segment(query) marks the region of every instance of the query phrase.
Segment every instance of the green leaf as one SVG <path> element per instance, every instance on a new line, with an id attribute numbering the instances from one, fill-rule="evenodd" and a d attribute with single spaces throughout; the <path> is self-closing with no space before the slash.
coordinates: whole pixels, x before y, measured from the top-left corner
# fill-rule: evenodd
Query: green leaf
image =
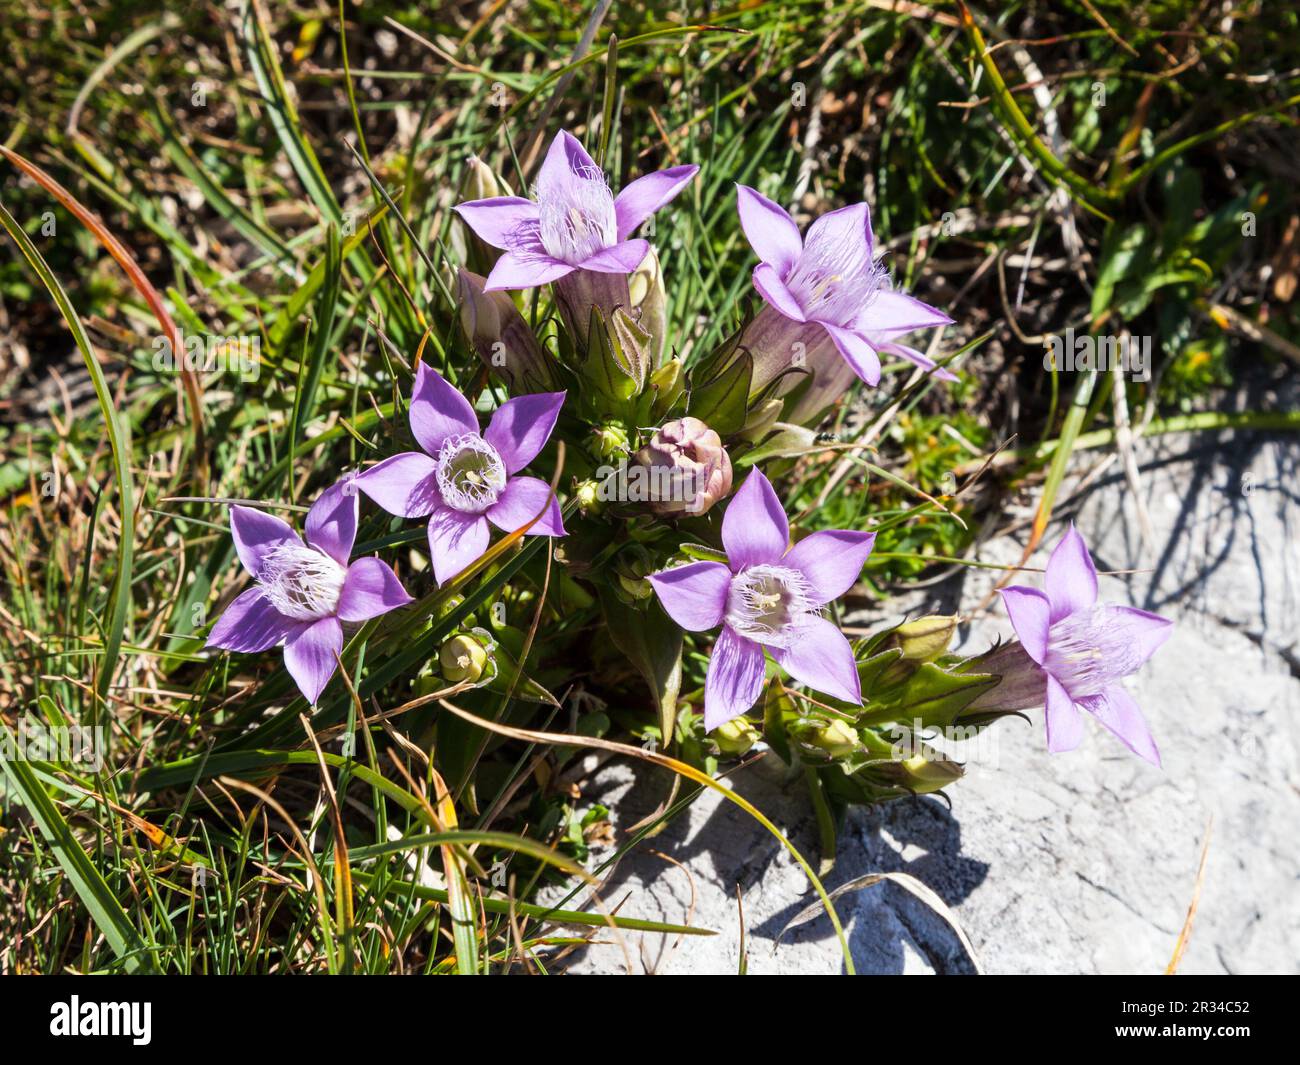
<path id="1" fill-rule="evenodd" d="M 680 689 L 683 633 L 655 601 L 649 602 L 643 611 L 622 602 L 611 590 L 602 584 L 600 591 L 600 601 L 611 639 L 636 667 L 651 689 L 660 718 L 661 735 L 666 739 L 674 734 L 677 697 Z"/>
<path id="2" fill-rule="evenodd" d="M 1139 278 L 1149 269 L 1154 255 L 1155 239 L 1149 228 L 1141 223 L 1124 228 L 1116 224 L 1108 227 L 1101 254 L 1101 260 L 1091 306 L 1092 318 L 1096 320 L 1112 309 L 1116 301 L 1116 291 L 1123 283 Z"/>

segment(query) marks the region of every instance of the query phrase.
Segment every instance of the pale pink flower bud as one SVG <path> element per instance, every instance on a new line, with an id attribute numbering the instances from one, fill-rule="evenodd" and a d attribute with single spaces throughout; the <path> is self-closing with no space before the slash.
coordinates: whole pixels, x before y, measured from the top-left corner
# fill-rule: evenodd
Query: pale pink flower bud
<path id="1" fill-rule="evenodd" d="M 649 443 L 636 454 L 637 463 L 650 473 L 653 479 L 650 495 L 650 507 L 655 513 L 665 516 L 700 515 L 730 493 L 732 482 L 731 462 L 718 434 L 698 418 L 686 417 L 668 423 L 657 430 Z"/>

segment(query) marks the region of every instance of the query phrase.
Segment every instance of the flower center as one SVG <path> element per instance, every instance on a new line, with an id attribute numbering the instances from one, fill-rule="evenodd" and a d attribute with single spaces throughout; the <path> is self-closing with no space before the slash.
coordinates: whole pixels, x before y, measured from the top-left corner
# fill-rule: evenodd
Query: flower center
<path id="1" fill-rule="evenodd" d="M 602 172 L 594 168 L 583 168 L 568 180 L 555 183 L 537 195 L 540 221 L 540 239 L 548 254 L 572 265 L 578 265 L 593 255 L 617 242 L 617 226 L 613 196 Z"/>
<path id="2" fill-rule="evenodd" d="M 257 579 L 270 603 L 280 614 L 299 621 L 317 620 L 335 614 L 347 572 L 346 568 L 320 551 L 297 542 L 284 542 L 273 547 L 263 556 Z"/>
<path id="3" fill-rule="evenodd" d="M 481 513 L 496 502 L 507 482 L 507 474 L 504 463 L 496 449 L 475 432 L 447 439 L 439 452 L 436 469 L 437 484 L 443 500 L 450 508 L 467 513 Z"/>
<path id="4" fill-rule="evenodd" d="M 822 238 L 807 246 L 786 283 L 808 317 L 847 326 L 860 316 L 887 281 L 883 267 L 871 257 L 864 241 L 858 237 L 840 236 Z"/>
<path id="5" fill-rule="evenodd" d="M 729 588 L 725 619 L 727 625 L 741 635 L 766 645 L 784 647 L 793 641 L 796 626 L 805 616 L 814 613 L 808 581 L 799 571 L 777 565 L 762 564 L 749 567 L 733 577 Z"/>
<path id="6" fill-rule="evenodd" d="M 1062 684 L 1074 700 L 1098 694 L 1116 680 L 1133 672 L 1140 666 L 1142 660 L 1135 627 L 1127 615 L 1099 603 L 1089 610 L 1079 611 L 1051 625 L 1044 668 Z"/>

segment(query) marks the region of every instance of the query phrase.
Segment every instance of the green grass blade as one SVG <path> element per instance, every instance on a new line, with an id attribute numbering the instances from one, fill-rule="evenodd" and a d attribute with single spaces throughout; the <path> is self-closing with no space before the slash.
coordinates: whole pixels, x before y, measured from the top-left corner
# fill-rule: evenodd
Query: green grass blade
<path id="1" fill-rule="evenodd" d="M 94 388 L 109 439 L 120 500 L 120 531 L 117 550 L 117 562 L 108 621 L 96 689 L 101 699 L 105 699 L 112 682 L 128 616 L 133 558 L 136 516 L 129 444 L 119 419 L 109 387 L 81 321 L 63 287 L 24 230 L 0 202 L 0 223 L 7 231 L 56 303 L 82 355 Z"/>
<path id="2" fill-rule="evenodd" d="M 43 834 L 50 844 L 61 867 L 101 933 L 128 973 L 148 971 L 151 967 L 145 946 L 118 900 L 74 836 L 69 826 L 27 763 L 20 759 L 0 758 L 0 764 Z M 12 733 L 6 727 L 5 744 L 12 748 L 16 746 Z"/>

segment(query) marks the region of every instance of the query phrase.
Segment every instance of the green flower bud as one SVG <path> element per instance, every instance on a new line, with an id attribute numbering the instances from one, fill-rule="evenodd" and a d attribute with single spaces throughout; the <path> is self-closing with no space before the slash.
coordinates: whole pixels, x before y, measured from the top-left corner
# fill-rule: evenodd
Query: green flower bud
<path id="1" fill-rule="evenodd" d="M 650 337 L 651 366 L 657 366 L 661 360 L 665 349 L 667 336 L 667 301 L 662 271 L 657 253 L 652 247 L 628 280 L 630 302 L 640 326 Z"/>
<path id="2" fill-rule="evenodd" d="M 480 238 L 459 216 L 455 215 L 450 234 L 452 246 L 461 262 L 470 268 L 483 274 L 489 273 L 503 253 Z M 513 195 L 512 190 L 489 166 L 476 157 L 472 156 L 468 159 L 458 198 L 460 202 Z M 501 293 L 508 298 L 509 293 Z"/>
<path id="3" fill-rule="evenodd" d="M 487 652 L 477 640 L 470 636 L 461 634 L 443 642 L 439 652 L 439 659 L 443 677 L 454 684 L 464 681 L 475 682 L 482 676 L 487 660 Z"/>
<path id="4" fill-rule="evenodd" d="M 759 732 L 749 720 L 742 715 L 727 722 L 712 731 L 709 736 L 717 746 L 721 754 L 737 758 L 749 751 L 760 737 Z"/>
<path id="5" fill-rule="evenodd" d="M 594 442 L 592 450 L 596 457 L 603 459 L 609 459 L 628 451 L 629 437 L 627 430 L 621 423 L 614 421 L 606 421 L 593 430 Z"/>
<path id="6" fill-rule="evenodd" d="M 684 392 L 685 384 L 684 366 L 680 359 L 675 358 L 670 360 L 653 372 L 649 378 L 649 383 L 656 394 L 652 410 L 656 417 L 662 416 L 674 405 Z"/>
<path id="7" fill-rule="evenodd" d="M 781 413 L 783 406 L 782 400 L 773 398 L 765 401 L 748 412 L 746 421 L 743 426 L 739 435 L 744 439 L 757 442 L 774 425 Z"/>
<path id="8" fill-rule="evenodd" d="M 580 513 L 586 516 L 590 516 L 600 513 L 604 508 L 605 501 L 602 497 L 600 483 L 594 480 L 589 479 L 579 483 L 574 490 L 574 494 Z"/>
<path id="9" fill-rule="evenodd" d="M 889 635 L 884 644 L 885 648 L 899 648 L 905 659 L 918 662 L 931 661 L 946 652 L 955 633 L 959 619 L 957 615 L 924 617 L 898 626 Z"/>
<path id="10" fill-rule="evenodd" d="M 466 171 L 461 190 L 461 201 L 485 199 L 514 195 L 512 189 L 493 169 L 477 157 L 471 155 L 466 161 Z"/>
<path id="11" fill-rule="evenodd" d="M 646 578 L 653 570 L 650 558 L 643 548 L 633 545 L 631 549 L 626 550 L 620 555 L 616 564 L 616 574 L 620 587 L 633 600 L 646 600 L 653 594 L 653 588 Z"/>
<path id="12" fill-rule="evenodd" d="M 823 751 L 832 758 L 842 758 L 851 755 L 861 747 L 861 742 L 856 729 L 846 721 L 836 718 L 826 725 L 819 728 L 814 728 L 802 733 L 800 737 L 803 741 Z"/>
<path id="13" fill-rule="evenodd" d="M 936 791 L 953 783 L 963 775 L 963 769 L 958 763 L 939 757 L 928 757 L 924 754 L 918 754 L 901 762 L 900 765 L 907 775 L 903 782 L 913 790 L 919 793 Z M 937 754 L 930 750 L 929 755 Z"/>
<path id="14" fill-rule="evenodd" d="M 644 578 L 635 578 L 619 573 L 618 578 L 620 586 L 633 600 L 646 600 L 653 594 L 653 588 L 648 580 Z"/>

